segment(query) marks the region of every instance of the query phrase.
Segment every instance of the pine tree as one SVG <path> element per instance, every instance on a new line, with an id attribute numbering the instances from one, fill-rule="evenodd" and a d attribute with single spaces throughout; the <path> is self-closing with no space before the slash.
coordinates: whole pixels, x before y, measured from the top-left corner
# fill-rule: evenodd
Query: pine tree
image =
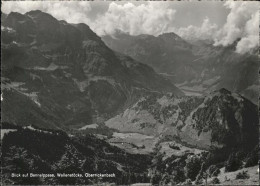
<path id="1" fill-rule="evenodd" d="M 189 156 L 191 157 L 187 158 L 185 169 L 186 178 L 187 177 L 191 179 L 191 180 L 195 180 L 195 179 L 201 168 L 201 164 L 200 159 L 196 156 Z"/>
<path id="2" fill-rule="evenodd" d="M 8 174 L 10 178 L 10 174 L 12 173 L 25 174 L 23 173 L 35 172 L 39 169 L 36 158 L 30 155 L 27 150 L 21 147 L 12 146 L 6 154 L 3 161 L 2 168 L 2 173 L 6 175 L 3 176 L 3 178 L 11 179 L 6 177 Z M 13 179 L 16 185 L 17 184 L 41 184 L 40 179 L 38 178 L 27 178 L 20 177 Z"/>
<path id="3" fill-rule="evenodd" d="M 206 167 L 205 169 L 205 163 L 202 163 L 201 168 L 199 173 L 196 177 L 195 183 L 198 184 L 202 184 L 203 182 L 203 180 L 204 178 L 207 185 L 207 178 L 208 176 L 206 170 L 205 172 Z"/>
<path id="4" fill-rule="evenodd" d="M 82 168 L 85 160 L 83 156 L 79 153 L 75 147 L 71 145 L 66 145 L 65 147 L 66 151 L 65 152 L 62 156 L 61 158 L 53 167 L 56 172 L 63 173 L 68 173 L 66 174 L 73 173 L 82 173 L 83 175 L 83 171 Z M 84 179 L 82 178 L 77 178 L 67 177 L 65 178 L 59 178 L 60 185 L 61 184 L 82 184 L 84 183 Z"/>
<path id="5" fill-rule="evenodd" d="M 238 170 L 241 165 L 241 162 L 238 158 L 235 153 L 231 153 L 229 157 L 225 164 L 225 172 L 230 172 Z"/>

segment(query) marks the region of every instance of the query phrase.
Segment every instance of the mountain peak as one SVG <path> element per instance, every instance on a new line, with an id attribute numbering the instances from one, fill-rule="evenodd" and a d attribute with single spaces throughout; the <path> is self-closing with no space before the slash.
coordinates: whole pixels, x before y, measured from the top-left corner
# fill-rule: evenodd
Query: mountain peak
<path id="1" fill-rule="evenodd" d="M 58 22 L 58 20 L 51 15 L 47 13 L 43 12 L 39 10 L 32 10 L 34 11 L 30 11 L 24 14 L 26 15 L 32 18 L 32 19 L 36 19 L 47 23 L 47 22 L 49 23 Z"/>
<path id="2" fill-rule="evenodd" d="M 83 38 L 87 38 L 91 40 L 97 41 L 101 41 L 101 38 L 96 35 L 96 33 L 94 33 L 88 25 L 84 23 L 79 23 L 77 24 L 70 24 L 73 26 L 77 28 L 81 33 L 83 37 Z"/>
<path id="3" fill-rule="evenodd" d="M 30 11 L 24 14 L 29 16 L 36 17 L 43 16 L 55 19 L 53 16 L 47 13 L 43 12 L 40 10 L 34 10 Z"/>
<path id="4" fill-rule="evenodd" d="M 173 32 L 167 32 L 169 33 L 164 33 L 159 35 L 158 38 L 161 38 L 169 40 L 169 39 L 180 40 L 184 40 L 182 38 Z"/>
<path id="5" fill-rule="evenodd" d="M 36 15 L 38 14 L 45 13 L 40 10 L 33 10 L 28 12 L 25 14 Z"/>
<path id="6" fill-rule="evenodd" d="M 18 21 L 22 21 L 26 19 L 26 16 L 20 13 L 16 12 L 12 12 L 6 16 L 8 17 L 6 18 L 10 19 L 14 19 Z"/>
<path id="7" fill-rule="evenodd" d="M 158 37 L 162 36 L 173 37 L 180 37 L 178 35 L 173 32 L 165 32 L 167 33 L 163 33 L 158 36 Z"/>

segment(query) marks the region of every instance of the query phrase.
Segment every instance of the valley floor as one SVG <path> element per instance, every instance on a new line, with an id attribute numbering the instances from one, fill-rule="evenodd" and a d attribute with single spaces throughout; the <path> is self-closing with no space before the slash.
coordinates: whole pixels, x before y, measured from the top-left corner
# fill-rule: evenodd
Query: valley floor
<path id="1" fill-rule="evenodd" d="M 152 152 L 153 152 L 153 147 L 154 149 L 156 143 L 158 142 L 158 138 L 154 137 L 155 136 L 150 136 L 137 133 L 122 133 L 114 132 L 112 138 L 107 141 L 111 144 L 109 145 L 113 145 L 125 150 L 130 153 L 143 154 L 148 154 Z"/>

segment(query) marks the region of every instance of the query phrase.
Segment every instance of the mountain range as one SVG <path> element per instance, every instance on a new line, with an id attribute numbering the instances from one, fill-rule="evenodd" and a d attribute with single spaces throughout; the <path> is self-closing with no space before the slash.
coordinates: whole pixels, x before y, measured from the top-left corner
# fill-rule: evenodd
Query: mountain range
<path id="1" fill-rule="evenodd" d="M 186 41 L 174 33 L 165 33 L 158 36 L 144 35 L 134 36 L 118 31 L 115 35 L 99 37 L 85 24 L 71 24 L 63 20 L 58 20 L 51 15 L 35 9 L 24 14 L 13 12 L 7 15 L 3 14 L 1 28 L 2 37 L 1 106 L 3 154 L 1 158 L 4 163 L 4 172 L 8 174 L 15 170 L 40 171 L 50 172 L 61 171 L 68 172 L 79 171 L 97 172 L 98 168 L 114 172 L 120 176 L 115 179 L 106 179 L 102 181 L 123 184 L 146 182 L 166 184 L 170 182 L 168 177 L 174 175 L 173 183 L 183 183 L 189 179 L 193 182 L 200 171 L 209 170 L 211 165 L 222 167 L 238 156 L 243 163 L 236 170 L 244 166 L 253 166 L 257 164 L 255 154 L 258 143 L 258 110 L 257 106 L 258 94 L 258 58 L 256 50 L 243 55 L 235 52 L 235 43 L 227 47 L 215 47 L 211 41 Z M 46 179 L 24 180 L 7 179 L 5 174 L 3 179 L 9 184 L 65 184 L 67 180 Z M 197 167 L 193 171 L 195 175 L 190 175 L 189 162 L 198 157 Z M 81 184 L 80 179 L 72 179 L 69 184 Z M 84 184 L 100 183 L 98 179 L 84 182 Z M 176 169 L 167 167 L 172 164 Z M 17 162 L 24 162 L 22 167 Z M 203 166 L 204 161 L 209 163 Z"/>
<path id="2" fill-rule="evenodd" d="M 107 118 L 126 107 L 135 101 L 143 94 L 156 91 L 163 92 L 173 92 L 177 95 L 184 94 L 168 80 L 158 74 L 150 67 L 138 62 L 127 56 L 114 52 L 106 46 L 98 36 L 85 24 L 69 24 L 64 21 L 59 21 L 50 15 L 40 11 L 32 11 L 25 14 L 12 12 L 2 20 L 2 77 L 3 96 L 4 100 L 2 106 L 4 111 L 2 116 L 4 121 L 22 124 L 30 122 L 35 122 L 47 127 L 64 125 L 65 126 L 82 126 L 94 122 L 99 118 Z M 27 106 L 25 112 L 20 112 L 24 107 L 25 101 Z M 17 105 L 15 109 L 8 109 L 14 105 Z"/>
<path id="3" fill-rule="evenodd" d="M 219 46 L 215 46 L 213 41 L 206 40 L 186 41 L 174 33 L 165 33 L 158 36 L 146 35 L 141 35 L 133 36 L 118 30 L 114 35 L 106 35 L 102 37 L 102 40 L 112 49 L 130 56 L 138 61 L 142 62 L 151 66 L 159 73 L 163 75 L 178 85 L 179 88 L 187 92 L 191 91 L 203 94 L 222 88 L 225 88 L 233 92 L 241 93 L 252 101 L 257 103 L 258 99 L 258 91 L 259 87 L 258 78 L 258 71 L 259 67 L 258 56 L 258 49 L 256 48 L 249 53 L 241 54 L 235 52 L 235 48 L 237 41 L 231 45 L 226 47 Z"/>

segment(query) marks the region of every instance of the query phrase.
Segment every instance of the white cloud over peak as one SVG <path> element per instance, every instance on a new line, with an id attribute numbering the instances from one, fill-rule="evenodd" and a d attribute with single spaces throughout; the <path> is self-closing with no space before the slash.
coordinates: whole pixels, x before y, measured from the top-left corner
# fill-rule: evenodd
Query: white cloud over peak
<path id="1" fill-rule="evenodd" d="M 9 13 L 12 11 L 23 13 L 37 9 L 49 13 L 59 20 L 65 20 L 70 23 L 85 23 L 89 25 L 91 29 L 99 35 L 112 34 L 119 30 L 134 35 L 144 34 L 157 35 L 167 32 L 175 32 L 186 40 L 207 39 L 214 40 L 214 46 L 228 46 L 239 40 L 236 47 L 237 53 L 245 53 L 259 45 L 259 2 L 247 1 L 248 2 L 236 1 L 228 1 L 219 5 L 217 10 L 210 9 L 209 11 L 205 10 L 207 6 L 211 7 L 212 4 L 206 4 L 199 5 L 195 3 L 196 8 L 194 12 L 189 2 L 164 2 L 111 2 L 100 2 L 76 1 L 2 1 L 2 12 Z M 212 19 L 216 21 L 216 17 L 221 17 L 223 12 L 222 24 L 216 24 Z M 189 21 L 190 16 L 196 16 L 200 19 L 192 19 L 192 25 Z M 100 7 L 100 3 L 103 7 L 101 12 L 96 10 Z M 178 26 L 178 22 L 184 23 L 182 27 Z"/>
<path id="2" fill-rule="evenodd" d="M 128 33 L 132 35 L 144 34 L 148 34 L 157 35 L 168 31 L 169 28 L 174 19 L 176 10 L 169 8 L 167 3 L 153 2 L 149 2 L 145 4 L 134 5 L 133 3 L 129 2 L 122 5 L 112 2 L 109 6 L 108 11 L 104 14 L 99 16 L 94 23 L 90 25 L 92 29 L 96 31 L 100 35 L 108 34 L 112 34 L 118 29 Z"/>
<path id="3" fill-rule="evenodd" d="M 221 46 L 227 46 L 233 43 L 237 40 L 240 39 L 236 47 L 236 51 L 239 53 L 245 53 L 258 46 L 259 44 L 259 2 L 237 2 L 229 1 L 225 3 L 226 7 L 230 9 L 230 12 L 227 18 L 226 24 L 218 31 L 217 36 L 215 40 L 215 46 L 223 45 Z"/>
<path id="4" fill-rule="evenodd" d="M 256 48 L 259 44 L 259 2 L 240 2 L 228 1 L 223 5 L 227 8 L 231 10 L 227 17 L 226 22 L 223 27 L 219 27 L 215 24 L 211 22 L 208 18 L 205 18 L 201 26 L 195 26 L 191 25 L 187 27 L 176 29 L 172 29 L 182 37 L 188 40 L 205 39 L 209 39 L 214 40 L 214 46 L 227 46 L 232 44 L 236 41 L 239 40 L 236 47 L 236 52 L 243 54 L 250 51 L 251 49 Z"/>
<path id="5" fill-rule="evenodd" d="M 72 1 L 68 1 L 63 3 L 62 4 L 58 2 L 52 4 L 51 7 L 48 8 L 48 12 L 58 19 L 64 19 L 64 13 L 66 16 L 65 20 L 68 22 L 73 23 L 80 23 L 84 22 L 85 23 L 89 23 L 90 21 L 87 15 L 91 10 L 91 6 L 89 2 L 83 1 L 74 2 Z"/>
<path id="6" fill-rule="evenodd" d="M 238 43 L 236 47 L 236 51 L 239 53 L 244 53 L 248 52 L 252 49 L 258 46 L 259 46 L 259 14 L 257 11 L 252 17 L 246 24 L 245 29 L 245 33 L 241 40 Z"/>
<path id="7" fill-rule="evenodd" d="M 2 8 L 1 8 L 4 13 L 16 12 L 25 13 L 32 10 L 40 10 L 50 14 L 56 18 L 60 20 L 66 20 L 67 22 L 74 23 L 89 23 L 90 21 L 87 15 L 91 10 L 91 7 L 90 2 L 84 1 L 65 1 L 61 3 L 62 2 L 56 1 L 3 1 L 2 4 Z"/>
<path id="8" fill-rule="evenodd" d="M 195 26 L 191 25 L 187 27 L 176 29 L 175 32 L 183 38 L 189 40 L 206 39 L 210 39 L 210 40 L 214 39 L 215 36 L 218 30 L 218 26 L 215 24 L 210 22 L 209 18 L 207 16 L 203 21 L 201 25 L 202 26 Z"/>

